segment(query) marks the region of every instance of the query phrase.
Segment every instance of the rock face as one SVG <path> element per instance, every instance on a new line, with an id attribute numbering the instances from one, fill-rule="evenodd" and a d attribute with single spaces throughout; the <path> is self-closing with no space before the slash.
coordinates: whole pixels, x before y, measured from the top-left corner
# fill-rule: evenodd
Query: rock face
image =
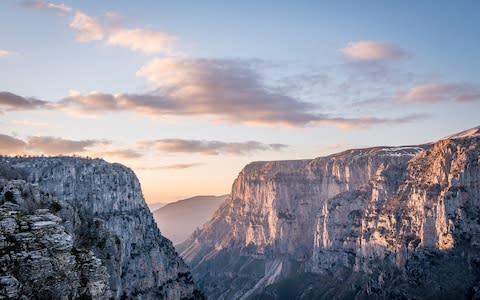
<path id="1" fill-rule="evenodd" d="M 71 228 L 72 222 L 79 222 L 79 217 L 74 208 L 67 203 L 53 199 L 35 185 L 29 184 L 22 180 L 10 180 L 0 179 L 0 287 L 0 298 L 17 299 L 21 298 L 28 299 L 32 298 L 49 299 L 66 299 L 81 298 L 108 299 L 111 295 L 109 287 L 109 277 L 105 267 L 100 259 L 91 251 L 79 246 L 78 240 L 72 232 L 68 232 L 64 225 Z"/>
<path id="2" fill-rule="evenodd" d="M 220 205 L 227 197 L 227 195 L 220 196 L 197 196 L 167 204 L 167 205 L 158 209 L 153 212 L 154 218 L 163 235 L 172 241 L 173 244 L 175 245 L 184 241 L 198 228 L 211 219 L 214 213 Z"/>
<path id="3" fill-rule="evenodd" d="M 480 128 L 475 128 L 467 132 L 450 137 L 433 144 L 410 147 L 381 147 L 353 150 L 311 160 L 270 162 L 257 162 L 247 165 L 234 182 L 231 195 L 216 213 L 213 219 L 179 248 L 203 291 L 212 299 L 259 298 L 263 299 L 358 298 L 471 298 L 480 296 L 480 142 Z"/>
<path id="4" fill-rule="evenodd" d="M 44 233 L 46 239 L 63 240 L 63 236 L 56 236 L 63 230 L 65 234 L 71 236 L 71 245 L 64 250 L 75 257 L 74 261 L 88 261 L 100 268 L 98 274 L 108 273 L 105 296 L 114 298 L 165 299 L 202 298 L 201 292 L 196 290 L 187 266 L 177 254 L 170 241 L 161 235 L 143 198 L 138 180 L 131 170 L 119 164 L 110 164 L 98 159 L 93 160 L 67 157 L 39 158 L 15 158 L 5 157 L 0 159 L 1 165 L 12 170 L 2 172 L 11 176 L 16 172 L 33 186 L 38 187 L 55 199 L 56 203 L 63 203 L 60 207 L 68 206 L 73 214 L 56 219 L 56 225 Z M 48 214 L 36 223 L 32 223 L 29 230 L 35 231 L 37 226 L 54 226 Z M 95 269 L 86 267 L 88 264 L 80 264 L 85 273 Z M 16 252 L 24 246 L 15 244 L 11 251 Z M 6 286 L 14 284 L 10 277 L 5 277 Z M 30 222 L 19 218 L 18 222 Z"/>

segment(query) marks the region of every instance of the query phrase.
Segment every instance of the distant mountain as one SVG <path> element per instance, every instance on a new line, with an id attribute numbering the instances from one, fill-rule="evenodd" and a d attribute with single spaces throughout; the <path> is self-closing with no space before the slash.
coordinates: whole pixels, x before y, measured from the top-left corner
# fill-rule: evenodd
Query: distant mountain
<path id="1" fill-rule="evenodd" d="M 169 203 L 158 202 L 154 202 L 156 203 L 147 203 L 148 208 L 149 208 L 152 213 L 156 210 L 157 210 L 163 207 Z"/>
<path id="2" fill-rule="evenodd" d="M 220 205 L 226 199 L 228 195 L 216 196 L 197 196 L 168 204 L 154 211 L 153 213 L 155 220 L 163 235 L 170 239 L 175 244 L 185 241 L 194 231 L 197 227 L 201 227 L 206 222 L 211 219 L 214 213 Z"/>

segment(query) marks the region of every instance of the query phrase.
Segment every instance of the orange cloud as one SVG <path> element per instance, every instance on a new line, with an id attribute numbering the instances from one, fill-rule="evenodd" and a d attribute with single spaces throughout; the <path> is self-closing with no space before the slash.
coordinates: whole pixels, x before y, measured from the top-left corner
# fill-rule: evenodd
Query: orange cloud
<path id="1" fill-rule="evenodd" d="M 0 154 L 3 155 L 21 152 L 25 149 L 26 143 L 22 140 L 8 135 L 2 134 L 0 134 Z"/>
<path id="2" fill-rule="evenodd" d="M 402 50 L 392 45 L 389 45 L 381 42 L 369 41 L 358 41 L 349 43 L 347 47 L 341 49 L 341 52 L 348 58 L 359 61 L 381 61 L 386 60 L 397 59 L 405 56 L 407 54 Z"/>
<path id="3" fill-rule="evenodd" d="M 98 156 L 102 157 L 107 156 L 111 156 L 128 159 L 134 159 L 139 158 L 143 156 L 143 154 L 137 151 L 129 149 L 119 149 L 117 150 L 113 150 L 103 151 L 100 153 L 96 153 L 98 154 L 94 156 Z"/>

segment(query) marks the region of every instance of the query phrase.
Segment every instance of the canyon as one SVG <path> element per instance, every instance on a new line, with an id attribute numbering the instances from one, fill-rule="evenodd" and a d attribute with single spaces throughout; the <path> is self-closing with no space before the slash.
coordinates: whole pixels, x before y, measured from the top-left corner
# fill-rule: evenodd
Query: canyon
<path id="1" fill-rule="evenodd" d="M 430 143 L 411 146 L 356 149 L 308 160 L 252 162 L 239 173 L 228 196 L 209 198 L 208 215 L 221 203 L 211 219 L 175 248 L 170 240 L 161 235 L 162 225 L 158 227 L 144 200 L 139 182 L 133 171 L 122 165 L 108 163 L 103 160 L 72 157 L 0 157 L 0 298 L 99 299 L 220 299 L 479 299 L 480 292 L 480 126 Z M 197 210 L 202 198 L 170 205 L 177 218 L 162 221 L 183 223 L 182 215 Z M 201 223 L 207 218 L 202 210 Z"/>

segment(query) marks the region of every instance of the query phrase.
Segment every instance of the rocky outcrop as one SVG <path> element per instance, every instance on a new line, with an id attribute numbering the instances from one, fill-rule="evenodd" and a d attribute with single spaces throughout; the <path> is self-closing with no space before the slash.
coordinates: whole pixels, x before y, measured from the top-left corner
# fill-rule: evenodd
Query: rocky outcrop
<path id="1" fill-rule="evenodd" d="M 72 299 L 76 298 L 91 299 L 107 299 L 111 297 L 109 286 L 109 276 L 101 260 L 91 251 L 78 245 L 77 239 L 73 233 L 66 230 L 64 223 L 78 221 L 79 216 L 75 213 L 75 209 L 66 203 L 52 199 L 51 196 L 41 190 L 35 185 L 29 184 L 22 180 L 10 180 L 0 179 L 0 299 L 29 299 L 33 298 L 44 299 Z"/>
<path id="2" fill-rule="evenodd" d="M 337 154 L 312 160 L 251 163 L 245 167 L 234 182 L 231 195 L 216 213 L 213 219 L 181 246 L 181 254 L 192 267 L 194 276 L 208 296 L 213 299 L 232 299 L 261 297 L 282 299 L 281 289 L 298 290 L 298 294 L 289 294 L 290 298 L 307 298 L 329 295 L 324 299 L 357 297 L 396 298 L 466 298 L 478 296 L 480 249 L 478 241 L 480 237 L 480 167 L 480 130 L 476 128 L 466 133 L 455 135 L 432 144 L 404 147 L 381 147 L 351 150 Z M 302 280 L 306 275 L 320 280 Z M 309 294 L 310 291 L 324 291 L 324 294 Z"/>
<path id="3" fill-rule="evenodd" d="M 4 173 L 23 176 L 26 181 L 35 185 L 59 201 L 68 205 L 75 211 L 74 217 L 62 218 L 62 225 L 73 238 L 73 244 L 80 249 L 88 249 L 101 263 L 108 274 L 108 291 L 113 298 L 128 298 L 149 299 L 164 298 L 168 299 L 201 298 L 201 293 L 195 288 L 188 268 L 177 254 L 171 242 L 161 235 L 143 198 L 138 180 L 131 170 L 119 164 L 111 164 L 99 159 L 84 159 L 67 157 L 35 158 L 17 158 L 5 157 L 0 159 L 0 163 L 13 170 Z"/>

